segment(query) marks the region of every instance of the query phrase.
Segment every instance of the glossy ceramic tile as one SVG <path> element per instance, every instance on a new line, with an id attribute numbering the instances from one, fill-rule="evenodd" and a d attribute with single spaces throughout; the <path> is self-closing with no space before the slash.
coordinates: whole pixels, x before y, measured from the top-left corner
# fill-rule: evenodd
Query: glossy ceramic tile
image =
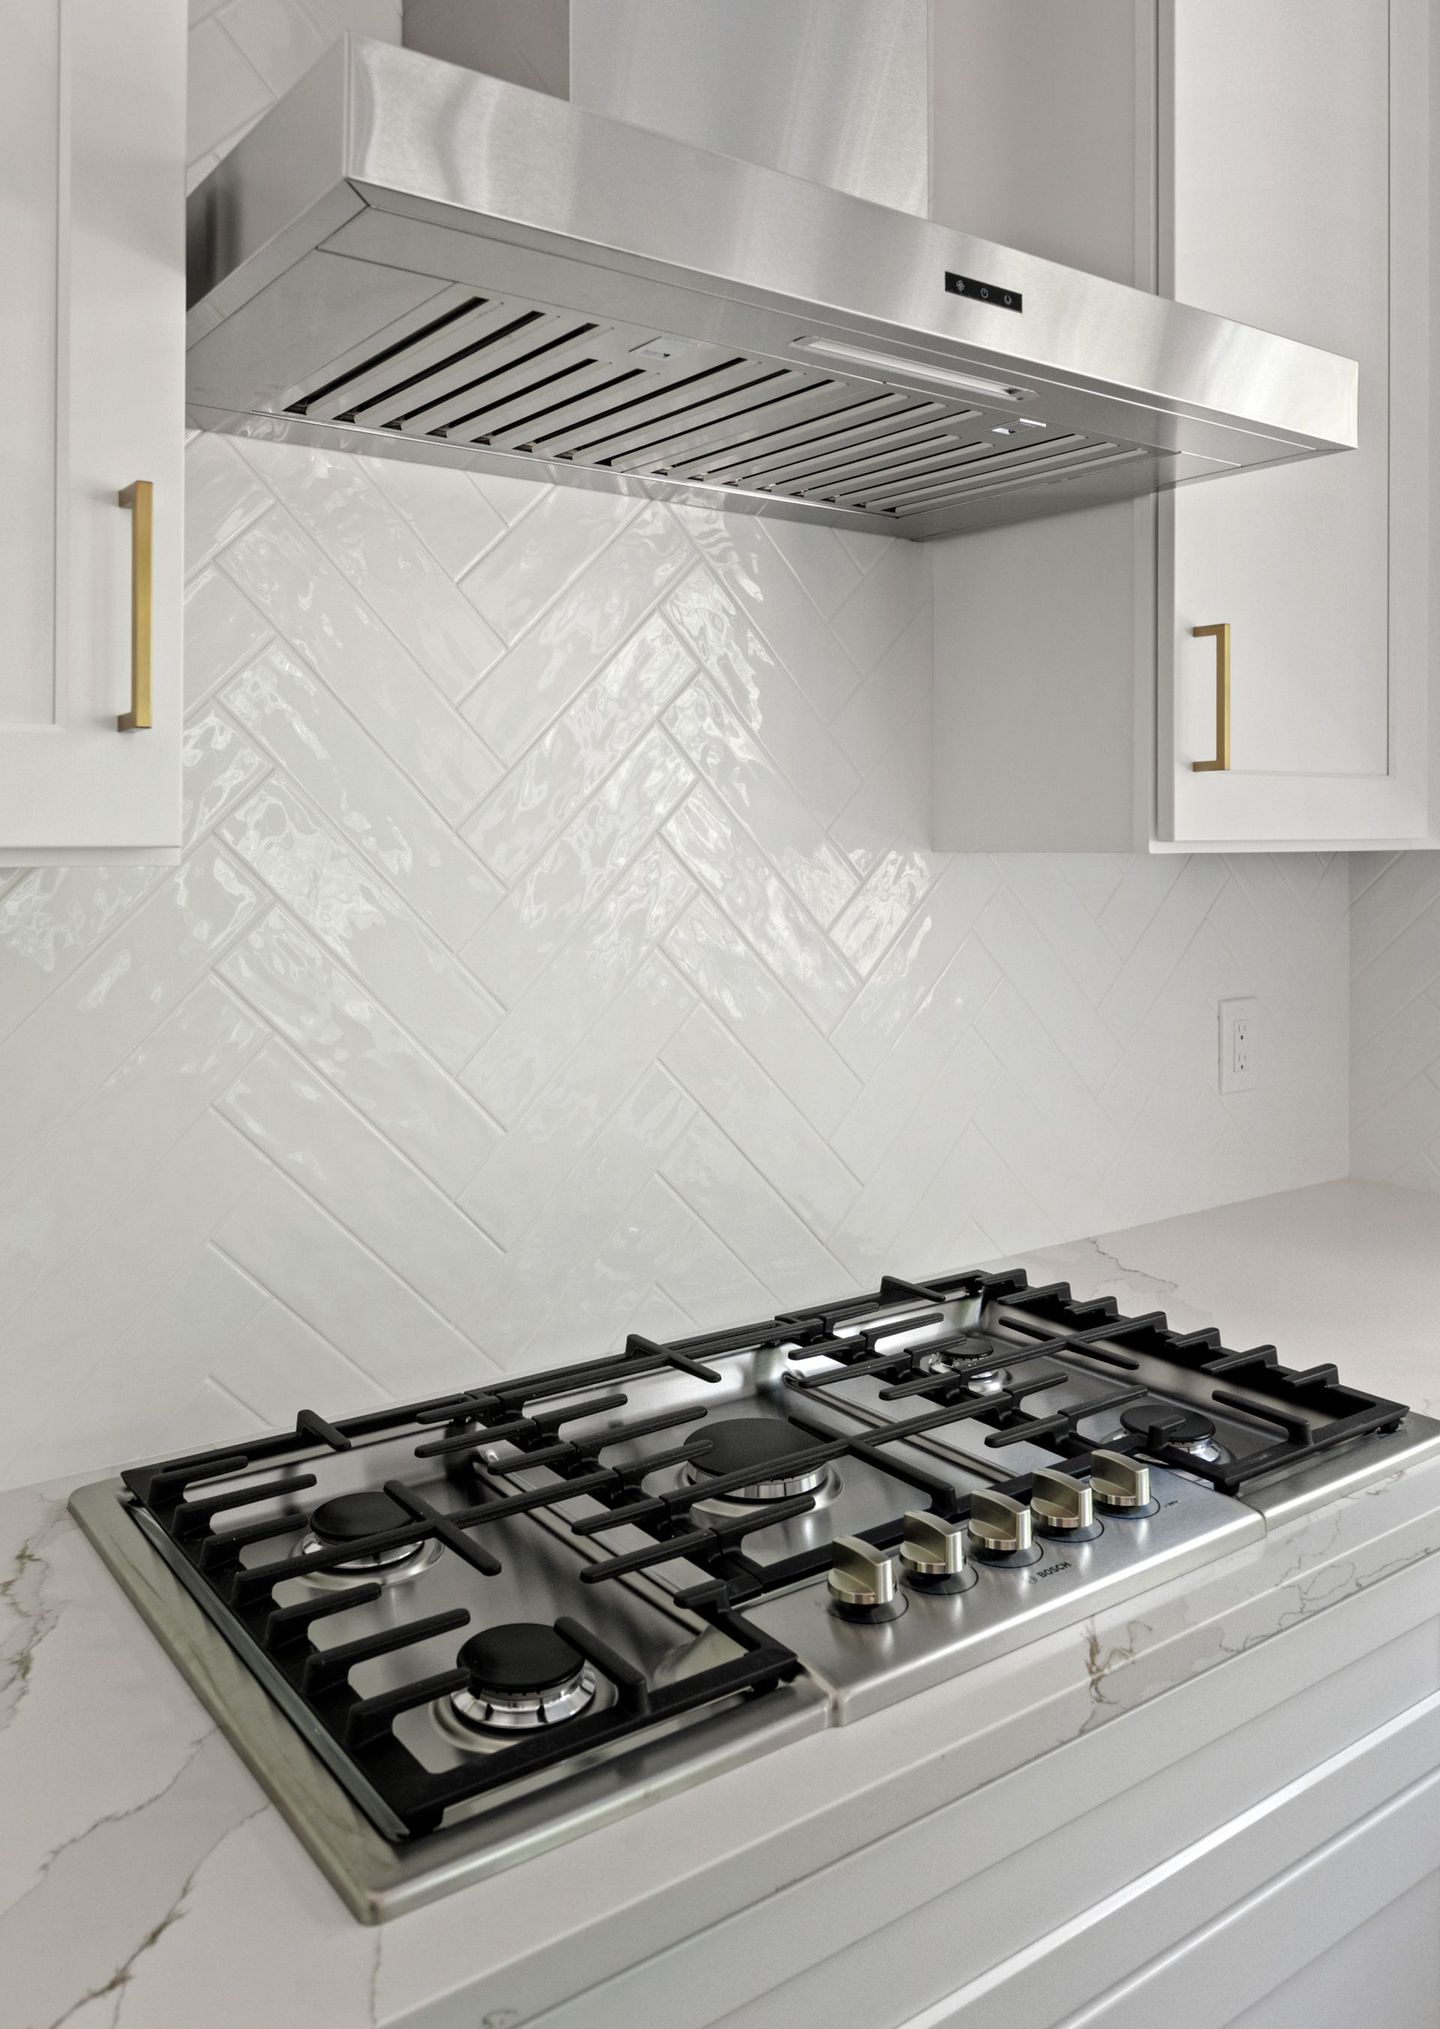
<path id="1" fill-rule="evenodd" d="M 707 678 L 691 684 L 664 716 L 664 726 L 728 809 L 749 831 L 820 925 L 830 925 L 859 886 L 855 870 L 831 842 L 823 827 L 801 804 L 793 789 L 775 768 L 759 742 L 737 718 Z"/>
<path id="2" fill-rule="evenodd" d="M 16 1481 L 132 1457 L 160 1447 L 159 1429 L 167 1429 L 166 1449 L 184 1449 L 191 1440 L 172 1421 L 181 1393 L 224 1365 L 208 1346 L 202 1360 L 192 1337 L 173 1387 L 137 1404 L 116 1350 L 141 1320 L 168 1317 L 186 1265 L 198 1259 L 215 1228 L 260 1181 L 265 1163 L 213 1109 L 204 1113 L 131 1188 L 108 1201 L 105 1216 L 84 1231 L 56 1227 L 65 1256 L 7 1321 L 0 1359 L 6 1393 L 6 1441 Z M 135 1448 L 121 1444 L 124 1430 Z"/>
<path id="3" fill-rule="evenodd" d="M 730 1139 L 748 1150 L 758 1169 L 817 1234 L 828 1238 L 840 1225 L 859 1192 L 859 1182 L 778 1086 L 708 1010 L 699 1010 L 662 1054 L 661 1061 Z"/>
<path id="4" fill-rule="evenodd" d="M 757 519 L 724 516 L 707 509 L 686 509 L 678 511 L 708 567 L 727 587 L 821 718 L 830 721 L 858 687 L 862 673 L 850 655 L 844 631 L 816 629 L 813 617 L 818 609 L 770 540 L 764 523 Z M 913 596 L 906 617 L 915 610 Z"/>
<path id="5" fill-rule="evenodd" d="M 666 613 L 740 721 L 761 738 L 778 767 L 821 823 L 833 821 L 861 785 L 861 772 L 839 748 L 825 722 L 804 697 L 798 685 L 747 620 L 720 580 L 703 570 L 687 576 L 667 602 Z"/>
<path id="6" fill-rule="evenodd" d="M 590 1026 L 579 1045 L 505 1135 L 503 1142 L 459 1199 L 490 1236 L 508 1247 L 533 1223 L 623 1097 L 659 1057 L 694 1006 L 695 996 L 662 961 L 653 958 Z"/>
<path id="7" fill-rule="evenodd" d="M 444 817 L 454 824 L 468 814 L 500 773 L 492 754 L 426 675 L 404 644 L 282 512 L 271 511 L 226 552 L 225 568 L 275 627 L 327 683 L 335 695 Z"/>
<path id="8" fill-rule="evenodd" d="M 870 872 L 862 888 L 834 926 L 834 941 L 861 977 L 867 977 L 887 951 L 896 935 L 919 909 L 940 868 L 935 855 L 910 849 L 895 849 L 884 855 Z"/>
<path id="9" fill-rule="evenodd" d="M 696 673 L 696 668 L 664 621 L 652 616 L 602 670 L 566 712 L 506 775 L 464 830 L 468 840 L 501 878 L 511 878 L 546 845 L 648 728 L 677 689 Z"/>
<path id="10" fill-rule="evenodd" d="M 371 738 L 306 666 L 274 644 L 255 664 L 232 681 L 222 694 L 224 706 L 374 867 L 449 944 L 462 943 L 489 914 L 502 893 L 497 883 L 391 761 L 382 744 Z"/>
<path id="11" fill-rule="evenodd" d="M 651 505 L 627 516 L 623 529 L 494 668 L 467 702 L 465 711 L 496 753 L 510 764 L 594 676 L 602 664 L 692 560 L 682 535 L 667 510 Z M 523 541 L 527 549 L 518 564 L 526 569 L 542 535 L 549 544 L 556 526 L 573 512 L 598 520 L 591 502 L 605 497 L 578 493 L 579 508 L 571 510 L 559 490 L 542 509 L 529 514 L 496 548 L 502 554 Z"/>
<path id="12" fill-rule="evenodd" d="M 342 1336 L 349 1357 L 392 1389 L 398 1348 L 403 1347 L 407 1382 L 421 1396 L 452 1386 L 467 1385 L 475 1373 L 489 1371 L 491 1364 L 474 1342 L 449 1325 L 414 1289 L 279 1170 L 272 1168 L 214 1232 L 212 1247 L 317 1330 Z M 224 1348 L 217 1348 L 217 1371 L 225 1372 Z M 246 1383 L 243 1371 L 232 1376 L 238 1388 Z"/>
<path id="13" fill-rule="evenodd" d="M 508 1125 L 557 1071 L 574 1048 L 604 1014 L 631 974 L 682 913 L 696 892 L 695 884 L 658 841 L 650 844 L 594 911 L 582 936 L 571 940 L 513 1007 L 464 1070 L 463 1081 L 500 1121 Z"/>
<path id="14" fill-rule="evenodd" d="M 186 587 L 184 618 L 184 674 L 186 711 L 193 712 L 229 677 L 254 660 L 271 635 L 269 625 L 232 582 L 216 568 L 198 570 Z"/>
<path id="15" fill-rule="evenodd" d="M 495 1124 L 373 999 L 284 910 L 276 909 L 234 946 L 220 970 L 227 983 L 428 1176 L 445 1190 L 458 1192 L 493 1151 L 501 1135 Z"/>
<path id="16" fill-rule="evenodd" d="M 152 1031 L 95 1093 L 69 1112 L 32 1154 L 10 1171 L 0 1186 L 0 1316 L 13 1315 L 48 1277 L 65 1267 L 79 1240 L 107 1222 L 117 1207 L 135 1201 L 148 1174 L 217 1099 L 265 1038 L 259 1024 L 208 980 Z"/>
<path id="17" fill-rule="evenodd" d="M 0 1079 L 9 1129 L 0 1243 L 8 1251 L 10 1368 L 54 1403 L 65 1383 L 44 1352 L 64 1329 L 94 1367 L 154 1346 L 151 1412 L 127 1398 L 77 1438 L 76 1462 L 104 1462 L 105 1447 L 229 1439 L 268 1416 L 284 1363 L 315 1398 L 430 1391 L 488 1367 L 607 1351 L 627 1327 L 674 1331 L 1053 1235 L 1343 1168 L 1345 925 L 1340 862 L 953 859 L 927 848 L 926 600 L 883 543 L 806 542 L 643 507 L 598 510 L 589 498 L 429 471 L 416 479 L 279 446 L 245 454 L 198 439 L 185 865 L 173 874 L 88 869 L 27 874 L 0 892 Z M 117 1144 L 158 1177 L 188 1175 L 198 1134 L 209 1136 L 222 1184 L 159 1243 L 169 1272 L 136 1303 L 86 1259 L 95 1225 L 132 1180 Z M 1273 1081 L 1237 1106 L 1214 1092 L 1213 1004 L 1219 991 L 1255 990 L 1286 1041 Z M 1429 1067 L 1413 1007 L 1436 975 L 1407 960 L 1397 1064 Z M 510 638 L 472 684 L 459 644 L 470 626 Z M 804 612 L 813 637 L 802 682 L 772 645 Z M 41 1424 L 21 1417 L 4 1470 L 25 1476 Z M 1409 889 L 1387 904 L 1392 944 L 1429 906 Z M 828 642 L 843 690 L 832 702 L 817 687 Z M 215 1290 L 214 1336 L 192 1327 L 206 1290 Z M 205 1013 L 220 1026 L 203 1049 L 186 1025 Z M 1409 1148 L 1432 1117 L 1409 1098 Z"/>
<path id="18" fill-rule="evenodd" d="M 270 761 L 229 721 L 213 710 L 192 719 L 186 726 L 182 749 L 183 845 L 188 850 L 219 821 L 226 811 L 269 771 Z"/>
<path id="19" fill-rule="evenodd" d="M 1336 858 L 947 858 L 929 850 L 931 625 L 925 548 L 424 467 L 196 436 L 188 454 L 186 857 L 180 869 L 38 869 L 0 885 L 1 1478 L 13 1481 L 171 1447 L 235 1441 L 307 1398 L 323 1411 L 444 1389 L 492 1371 L 613 1351 L 629 1328 L 673 1335 L 873 1282 L 1340 1173 L 1346 1167 L 1347 866 Z M 1369 865 L 1356 899 L 1356 1142 L 1377 1172 L 1440 1185 L 1440 906 L 1421 855 Z M 196 167 L 225 145 L 342 28 L 398 36 L 395 0 L 198 0 L 193 12 Z M 1215 1088 L 1214 1002 L 1233 991 L 1257 994 L 1273 1044 L 1260 1090 L 1223 1101 Z"/>
<path id="20" fill-rule="evenodd" d="M 651 730 L 545 855 L 522 877 L 468 945 L 465 954 L 475 972 L 504 1004 L 511 1006 L 587 916 L 691 787 L 694 773 L 658 729 Z"/>
<path id="21" fill-rule="evenodd" d="M 60 986 L 113 925 L 145 895 L 165 882 L 166 874 L 153 868 L 40 869 L 16 877 L 0 897 L 0 1035 L 4 1035 Z"/>
<path id="22" fill-rule="evenodd" d="M 57 1127 L 74 1106 L 128 1057 L 190 988 L 200 981 L 259 904 L 259 892 L 225 856 L 207 844 L 135 910 L 67 981 L 0 1045 L 0 1115 L 6 1124 L 0 1170 L 7 1171 Z"/>
<path id="23" fill-rule="evenodd" d="M 438 687 L 453 701 L 466 695 L 502 652 L 503 644 L 458 591 L 451 578 L 370 477 L 370 461 L 318 451 L 301 464 L 272 444 L 240 441 L 242 454 L 327 556 L 364 595 L 365 601 L 396 633 Z"/>
<path id="24" fill-rule="evenodd" d="M 186 149 L 192 161 L 217 148 L 237 130 L 268 108 L 275 96 L 216 18 L 211 17 L 192 28 L 189 38 L 189 118 Z"/>
<path id="25" fill-rule="evenodd" d="M 711 1010 L 741 1038 L 761 1068 L 795 1104 L 820 1134 L 831 1137 L 853 1107 L 861 1089 L 859 1080 L 767 968 L 755 962 L 754 955 L 721 910 L 704 897 L 688 908 L 666 940 L 666 950 Z"/>
<path id="26" fill-rule="evenodd" d="M 782 1307 L 816 1300 L 815 1292 L 829 1287 L 824 1278 L 836 1272 L 835 1258 L 749 1158 L 706 1116 L 700 1115 L 680 1137 L 660 1170 L 666 1181 L 749 1269 Z"/>
<path id="27" fill-rule="evenodd" d="M 395 510 L 399 511 L 451 580 L 460 580 L 503 533 L 508 524 L 477 483 L 459 490 L 440 468 L 396 459 L 367 457 L 358 461 Z"/>
<path id="28" fill-rule="evenodd" d="M 616 1108 L 548 1202 L 545 1219 L 533 1222 L 509 1252 L 484 1292 L 483 1340 L 502 1365 L 552 1365 L 575 1359 L 584 1344 L 593 1342 L 592 1332 L 555 1301 L 564 1288 L 580 1290 L 593 1280 L 606 1245 L 697 1110 L 694 1102 L 661 1067 L 652 1065 Z M 647 1275 L 647 1283 L 655 1280 L 658 1264 Z M 614 1327 L 604 1336 L 613 1345 Z"/>
<path id="29" fill-rule="evenodd" d="M 499 1007 L 440 940 L 419 919 L 320 818 L 288 784 L 266 784 L 221 825 L 229 844 L 288 909 L 364 977 L 382 1004 L 446 1066 L 456 1070 L 489 1034 L 499 1017 Z"/>
<path id="30" fill-rule="evenodd" d="M 478 1319 L 478 1290 L 500 1259 L 499 1250 L 294 1052 L 276 1039 L 247 1067 L 222 1100 L 219 1110 L 342 1225 L 427 1299 L 456 1328 L 473 1336 Z"/>
<path id="31" fill-rule="evenodd" d="M 513 641 L 550 604 L 565 585 L 591 562 L 597 551 L 638 511 L 636 501 L 587 490 L 572 509 L 558 494 L 537 497 L 514 531 L 507 534 L 462 580 L 463 590 L 477 609 L 507 641 Z"/>
<path id="32" fill-rule="evenodd" d="M 739 926 L 760 957 L 822 1030 L 828 1032 L 852 997 L 857 982 L 843 958 L 793 894 L 748 832 L 707 792 L 699 790 L 689 798 L 666 828 L 665 837 L 676 853 Z"/>
<path id="33" fill-rule="evenodd" d="M 192 572 L 233 539 L 272 504 L 268 491 L 252 476 L 231 440 L 218 436 L 196 435 L 189 444 L 186 462 L 185 552 L 187 572 Z"/>
<path id="34" fill-rule="evenodd" d="M 401 41 L 401 0 L 189 0 L 189 156 L 192 170 L 215 159 L 311 66 L 336 37 L 348 31 L 394 42 Z"/>
<path id="35" fill-rule="evenodd" d="M 328 40 L 312 17 L 292 0 L 226 0 L 215 17 L 269 90 L 278 95 L 323 53 Z"/>

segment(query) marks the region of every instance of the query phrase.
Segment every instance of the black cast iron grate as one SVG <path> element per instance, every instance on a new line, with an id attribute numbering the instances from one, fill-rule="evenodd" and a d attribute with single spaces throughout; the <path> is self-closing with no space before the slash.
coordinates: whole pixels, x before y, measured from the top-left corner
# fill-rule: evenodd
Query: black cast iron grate
<path id="1" fill-rule="evenodd" d="M 663 1345 L 632 1335 L 623 1353 L 333 1423 L 302 1410 L 294 1431 L 125 1473 L 129 1493 L 186 1564 L 239 1653 L 277 1675 L 412 1838 L 436 1829 L 451 1808 L 630 1740 L 702 1707 L 770 1692 L 800 1671 L 799 1659 L 750 1625 L 742 1609 L 758 1597 L 829 1569 L 828 1544 L 763 1566 L 745 1554 L 744 1538 L 812 1509 L 807 1493 L 720 1521 L 694 1517 L 695 1505 L 754 1481 L 753 1466 L 656 1494 L 643 1484 L 661 1468 L 704 1456 L 703 1402 L 633 1420 L 586 1439 L 562 1436 L 565 1424 L 626 1406 L 623 1382 L 671 1370 L 703 1384 L 722 1380 L 716 1361 L 778 1349 L 831 1362 L 823 1371 L 786 1376 L 796 1405 L 838 1376 L 879 1376 L 885 1401 L 917 1400 L 890 1425 L 841 1437 L 787 1409 L 804 1440 L 771 1471 L 791 1477 L 847 1456 L 880 1468 L 948 1520 L 964 1519 L 970 1499 L 943 1476 L 894 1455 L 895 1445 L 967 1421 L 988 1449 L 1040 1442 L 1084 1475 L 1091 1451 L 1077 1424 L 1158 1392 L 1122 1377 L 1157 1359 L 1204 1386 L 1210 1400 L 1278 1433 L 1272 1441 L 1239 1458 L 1207 1461 L 1166 1442 L 1162 1421 L 1107 1446 L 1194 1474 L 1226 1493 L 1404 1419 L 1406 1406 L 1342 1386 L 1334 1365 L 1288 1370 L 1270 1345 L 1232 1352 L 1214 1331 L 1173 1333 L 1163 1313 L 1123 1317 L 1113 1299 L 1079 1301 L 1064 1282 L 1032 1289 L 1023 1273 L 972 1272 L 917 1283 L 884 1277 L 877 1292 Z M 468 1626 L 467 1609 L 426 1616 L 337 1647 L 316 1646 L 309 1631 L 325 1618 L 381 1597 L 379 1583 L 363 1583 L 291 1605 L 275 1601 L 278 1584 L 433 1542 L 471 1566 L 481 1586 L 501 1565 L 483 1538 L 488 1525 L 548 1512 L 585 1495 L 604 1512 L 567 1523 L 590 1587 L 684 1559 L 705 1574 L 675 1601 L 729 1638 L 739 1653 L 676 1684 L 653 1685 L 630 1660 L 573 1615 L 554 1627 L 611 1685 L 613 1702 L 452 1770 L 425 1769 L 393 1730 L 400 1715 L 467 1687 L 459 1667 L 367 1697 L 349 1682 L 357 1665 Z M 399 1477 L 383 1486 L 406 1520 L 345 1545 L 246 1564 L 246 1550 L 297 1531 L 297 1511 L 226 1527 L 230 1510 L 314 1488 L 305 1459 L 434 1425 L 414 1455 L 476 1469 L 482 1499 L 443 1510 Z M 1050 1335 L 1003 1346 L 965 1329 L 899 1351 L 879 1349 L 897 1332 L 944 1326 L 948 1304 L 999 1304 Z M 1025 1400 L 1064 1377 L 1068 1349 L 1121 1377 L 1113 1390 L 1058 1413 L 1030 1414 Z M 619 1466 L 604 1459 L 615 1446 L 698 1422 L 703 1427 L 678 1445 Z M 971 1394 L 968 1377 L 997 1363 L 1026 1370 L 997 1392 Z M 623 1525 L 649 1536 L 646 1546 L 605 1557 L 594 1539 Z M 516 1493 L 499 1482 L 521 1467 L 551 1471 L 554 1483 Z M 862 1532 L 877 1548 L 893 1548 L 904 1532 L 900 1515 Z M 515 1455 L 493 1472 L 479 1463 L 478 1447 L 504 1442 Z M 945 1350 L 955 1362 L 944 1374 L 920 1370 L 916 1356 Z M 1031 1491 L 1028 1474 L 998 1482 L 1020 1499 Z M 268 1465 L 280 1476 L 234 1484 L 237 1476 Z M 601 1389 L 576 1403 L 577 1388 Z"/>

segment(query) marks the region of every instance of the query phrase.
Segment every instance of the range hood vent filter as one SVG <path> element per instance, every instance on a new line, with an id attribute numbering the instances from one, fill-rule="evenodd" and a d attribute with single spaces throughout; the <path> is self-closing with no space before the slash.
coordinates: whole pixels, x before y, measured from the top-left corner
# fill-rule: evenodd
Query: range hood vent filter
<path id="1" fill-rule="evenodd" d="M 574 461 L 599 473 L 644 474 L 706 486 L 741 487 L 762 496 L 902 519 L 990 488 L 1038 482 L 1078 468 L 1142 457 L 1145 453 L 1031 423 L 1017 443 L 976 411 L 922 395 L 878 390 L 750 357 L 658 338 L 636 348 L 614 329 L 511 301 L 464 295 L 439 315 L 422 315 L 413 334 L 385 341 L 370 355 L 295 391 L 283 412 L 297 419 L 389 431 L 438 443 Z"/>

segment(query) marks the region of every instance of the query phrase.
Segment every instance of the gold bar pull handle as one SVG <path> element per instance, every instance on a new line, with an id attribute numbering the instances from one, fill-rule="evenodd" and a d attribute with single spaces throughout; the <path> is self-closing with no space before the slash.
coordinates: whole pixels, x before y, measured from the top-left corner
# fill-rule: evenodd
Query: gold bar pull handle
<path id="1" fill-rule="evenodd" d="M 138 480 L 118 493 L 118 505 L 132 511 L 131 708 L 116 721 L 120 730 L 143 730 L 152 728 L 153 543 L 153 481 Z"/>
<path id="2" fill-rule="evenodd" d="M 1192 634 L 1195 638 L 1213 637 L 1216 642 L 1216 752 L 1214 759 L 1198 760 L 1192 763 L 1193 772 L 1229 771 L 1231 765 L 1231 628 L 1229 622 L 1193 627 Z"/>

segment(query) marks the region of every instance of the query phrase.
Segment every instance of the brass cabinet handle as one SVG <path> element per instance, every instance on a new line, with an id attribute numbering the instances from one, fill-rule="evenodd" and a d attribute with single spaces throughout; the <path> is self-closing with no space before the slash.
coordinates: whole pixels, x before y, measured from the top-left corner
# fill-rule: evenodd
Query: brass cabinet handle
<path id="1" fill-rule="evenodd" d="M 118 505 L 132 511 L 131 708 L 116 721 L 120 730 L 143 730 L 152 728 L 153 534 L 153 481 L 138 480 L 118 493 Z"/>
<path id="2" fill-rule="evenodd" d="M 1194 638 L 1213 637 L 1216 641 L 1216 758 L 1196 761 L 1192 765 L 1194 772 L 1229 771 L 1231 764 L 1231 628 L 1229 622 L 1191 628 Z"/>

